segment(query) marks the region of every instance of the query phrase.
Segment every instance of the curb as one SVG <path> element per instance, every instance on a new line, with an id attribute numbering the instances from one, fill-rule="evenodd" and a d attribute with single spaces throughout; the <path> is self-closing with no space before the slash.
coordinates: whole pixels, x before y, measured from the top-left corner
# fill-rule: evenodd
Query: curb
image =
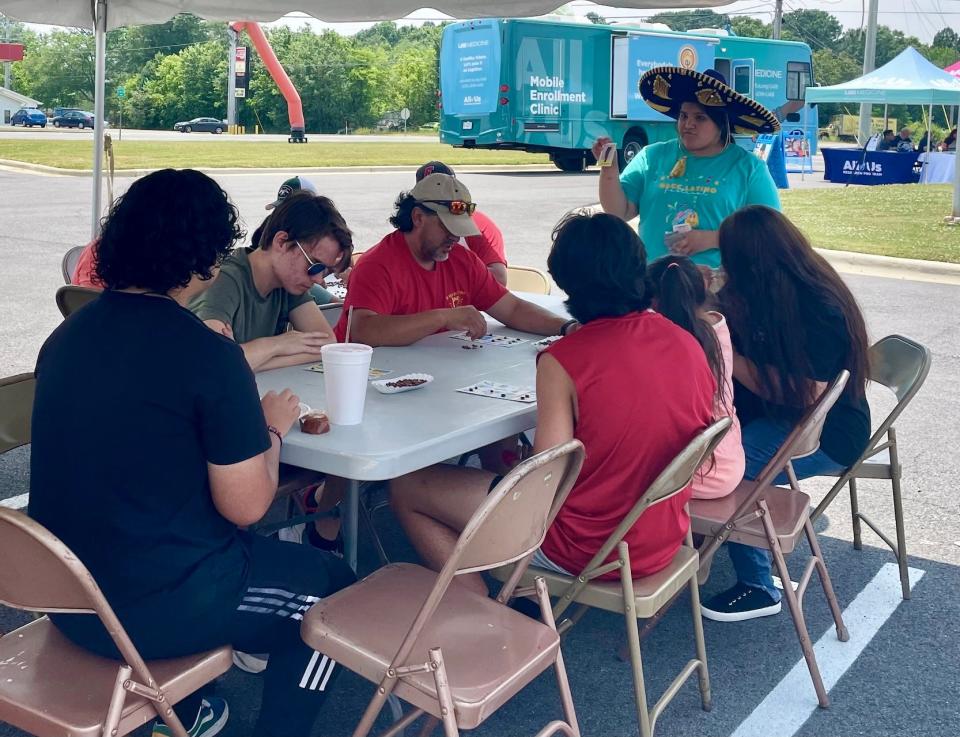
<path id="1" fill-rule="evenodd" d="M 257 175 L 264 174 L 288 174 L 292 172 L 300 172 L 318 175 L 325 174 L 352 173 L 400 172 L 415 171 L 419 165 L 389 165 L 342 167 L 307 167 L 261 168 L 228 167 L 222 168 L 200 168 L 196 170 L 206 173 L 215 174 Z M 82 170 L 68 169 L 14 160 L 0 159 L 0 166 L 8 169 L 52 175 L 86 177 L 92 176 L 92 170 Z M 556 171 L 555 167 L 542 164 L 492 165 L 476 165 L 457 165 L 458 170 L 471 173 L 528 172 L 551 172 Z M 121 169 L 114 172 L 114 177 L 139 177 L 157 171 L 156 167 L 147 169 Z"/>
<path id="2" fill-rule="evenodd" d="M 832 265 L 843 273 L 868 275 L 905 280 L 935 282 L 960 285 L 960 264 L 876 255 L 816 248 L 816 250 Z"/>

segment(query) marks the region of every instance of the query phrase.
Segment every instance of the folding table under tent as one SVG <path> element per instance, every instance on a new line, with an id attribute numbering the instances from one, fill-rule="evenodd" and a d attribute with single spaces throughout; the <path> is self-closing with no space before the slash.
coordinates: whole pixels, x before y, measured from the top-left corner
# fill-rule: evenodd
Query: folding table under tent
<path id="1" fill-rule="evenodd" d="M 960 106 L 960 79 L 933 64 L 912 47 L 908 47 L 888 63 L 858 78 L 833 86 L 806 88 L 806 99 L 807 103 L 839 103 L 898 104 L 917 105 L 930 108 L 934 105 L 949 105 Z M 955 164 L 952 216 L 955 220 L 960 218 L 960 147 L 957 148 Z"/>
<path id="2" fill-rule="evenodd" d="M 129 25 L 164 23 L 179 13 L 190 13 L 211 21 L 235 21 L 272 22 L 291 12 L 303 12 L 325 22 L 376 21 L 400 19 L 425 6 L 452 17 L 464 19 L 486 17 L 530 17 L 552 12 L 564 4 L 561 0 L 389 0 L 0 0 L 0 13 L 12 19 L 25 22 L 94 29 L 95 37 L 95 81 L 92 219 L 92 235 L 97 236 L 102 208 L 102 175 L 106 31 Z M 734 0 L 618 0 L 617 6 L 629 8 L 670 8 L 715 7 L 730 4 Z"/>

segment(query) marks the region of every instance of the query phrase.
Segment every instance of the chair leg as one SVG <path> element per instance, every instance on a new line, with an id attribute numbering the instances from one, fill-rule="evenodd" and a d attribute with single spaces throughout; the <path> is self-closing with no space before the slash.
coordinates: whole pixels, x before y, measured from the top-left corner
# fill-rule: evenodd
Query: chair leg
<path id="1" fill-rule="evenodd" d="M 709 712 L 712 708 L 712 697 L 703 626 L 700 607 L 699 589 L 695 575 L 690 580 L 689 584 L 696 655 L 698 663 L 698 675 L 702 706 L 703 710 Z"/>
<path id="2" fill-rule="evenodd" d="M 826 565 L 816 534 L 811 522 L 807 519 L 805 523 L 805 531 L 811 550 L 816 561 L 817 570 L 831 611 L 834 619 L 838 638 L 841 642 L 849 641 L 849 634 L 842 618 L 842 614 Z"/>
<path id="3" fill-rule="evenodd" d="M 639 728 L 640 737 L 652 737 L 652 732 L 646 695 L 638 623 L 635 607 L 635 599 L 632 576 L 628 557 L 621 548 L 620 555 L 624 564 L 621 568 L 621 580 L 624 604 L 624 612 L 627 640 L 633 674 L 635 698 Z M 620 543 L 620 548 L 626 544 Z"/>
<path id="4" fill-rule="evenodd" d="M 435 717 L 428 714 L 425 719 L 421 729 L 417 737 L 430 737 L 439 723 L 439 720 Z"/>
<path id="5" fill-rule="evenodd" d="M 359 504 L 360 515 L 374 544 L 378 557 L 381 561 L 381 565 L 387 565 L 390 563 L 381 540 L 374 525 L 373 516 L 367 503 L 361 492 L 361 496 Z"/>
<path id="6" fill-rule="evenodd" d="M 434 678 L 437 691 L 445 737 L 459 737 L 459 732 L 456 720 L 455 709 L 449 686 L 449 682 L 440 648 L 429 649 L 429 664 L 434 673 Z"/>
<path id="7" fill-rule="evenodd" d="M 858 502 L 857 489 L 857 483 L 856 479 L 852 477 L 849 481 L 850 500 L 853 534 L 853 544 L 855 550 L 862 550 L 862 528 Z"/>
<path id="8" fill-rule="evenodd" d="M 580 737 L 580 732 L 573 701 L 572 694 L 562 655 L 562 650 L 558 648 L 557 655 L 554 666 L 563 709 L 569 733 L 576 737 Z M 542 577 L 536 577 L 535 582 L 538 598 L 544 623 L 552 629 L 557 630 L 550 603 L 549 595 L 546 584 Z"/>
<path id="9" fill-rule="evenodd" d="M 380 683 L 378 688 L 363 714 L 353 733 L 353 737 L 366 737 L 372 728 L 375 721 L 396 684 L 396 679 L 385 677 Z"/>
<path id="10" fill-rule="evenodd" d="M 793 587 L 789 585 L 791 578 L 765 501 L 761 500 L 758 503 L 764 512 L 761 519 L 779 576 L 786 584 L 783 591 L 783 595 L 787 600 L 788 605 L 795 627 L 801 647 L 817 696 L 820 707 L 825 708 L 829 707 L 829 699 L 821 677 L 800 602 Z"/>
<path id="11" fill-rule="evenodd" d="M 897 449 L 895 429 L 891 427 L 889 433 L 891 444 L 889 451 L 891 466 L 891 477 L 896 533 L 897 548 L 895 552 L 897 557 L 902 591 L 903 600 L 909 600 L 911 596 L 908 570 L 903 509 L 901 490 L 901 472 Z"/>

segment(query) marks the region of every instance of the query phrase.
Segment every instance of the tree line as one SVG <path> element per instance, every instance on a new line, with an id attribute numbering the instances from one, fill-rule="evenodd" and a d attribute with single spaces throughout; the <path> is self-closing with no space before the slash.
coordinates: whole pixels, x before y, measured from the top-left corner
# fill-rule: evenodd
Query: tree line
<path id="1" fill-rule="evenodd" d="M 305 25 L 299 29 L 279 27 L 265 31 L 274 49 L 301 96 L 308 132 L 328 132 L 372 126 L 387 113 L 408 107 L 411 127 L 437 121 L 438 54 L 442 24 L 407 27 L 384 21 L 351 37 L 331 31 L 316 33 Z M 107 40 L 107 117 L 114 123 L 121 104 L 125 126 L 168 129 L 176 122 L 200 116 L 225 117 L 228 61 L 226 24 L 203 21 L 191 15 L 181 15 L 164 24 L 123 28 L 109 32 Z M 94 45 L 92 33 L 78 28 L 39 33 L 0 17 L 0 36 L 25 43 L 24 61 L 13 64 L 13 88 L 51 108 L 57 106 L 91 108 L 94 85 Z M 823 10 L 796 10 L 783 15 L 782 38 L 806 42 L 813 51 L 815 81 L 830 86 L 862 74 L 864 37 L 862 29 L 844 29 L 835 16 Z M 238 101 L 238 122 L 270 131 L 288 131 L 286 103 L 257 54 L 251 49 L 251 73 L 247 98 Z M 911 44 L 940 68 L 960 60 L 960 35 L 949 27 L 939 31 L 929 46 L 900 31 L 881 25 L 877 33 L 876 66 L 884 64 Z M 726 28 L 740 36 L 772 38 L 772 26 L 752 17 L 727 15 L 710 10 L 661 12 L 647 19 L 680 31 L 706 27 Z M 906 122 L 921 117 L 916 108 L 892 106 L 890 116 Z M 819 105 L 822 123 L 838 112 L 858 112 L 835 105 Z M 124 87 L 125 98 L 116 97 L 117 87 Z M 601 16 L 592 13 L 592 22 L 605 22 Z M 943 111 L 935 111 L 944 126 Z M 243 35 L 239 43 L 250 45 Z"/>

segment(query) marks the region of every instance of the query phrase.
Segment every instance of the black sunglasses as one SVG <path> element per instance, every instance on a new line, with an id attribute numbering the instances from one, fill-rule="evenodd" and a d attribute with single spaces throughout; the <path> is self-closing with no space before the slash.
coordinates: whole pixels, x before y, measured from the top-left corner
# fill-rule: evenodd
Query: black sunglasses
<path id="1" fill-rule="evenodd" d="M 298 241 L 293 241 L 297 246 L 307 261 L 308 263 L 307 275 L 311 277 L 317 276 L 327 271 L 328 267 L 321 263 L 313 261 L 307 254 Z"/>

